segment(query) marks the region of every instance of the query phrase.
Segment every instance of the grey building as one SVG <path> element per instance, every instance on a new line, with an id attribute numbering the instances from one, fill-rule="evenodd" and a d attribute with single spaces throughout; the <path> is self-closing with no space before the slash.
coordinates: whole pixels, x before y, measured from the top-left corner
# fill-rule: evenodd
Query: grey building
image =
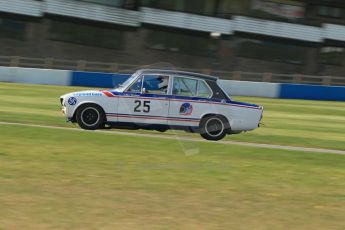
<path id="1" fill-rule="evenodd" d="M 19 56 L 44 58 L 48 57 L 62 59 L 125 63 L 139 65 L 144 65 L 161 62 L 180 67 L 216 69 L 238 71 L 325 75 L 335 75 L 342 76 L 345 71 L 344 49 L 345 41 L 345 5 L 340 1 L 254 0 L 84 0 L 14 0 L 8 1 L 0 0 L 0 56 Z"/>

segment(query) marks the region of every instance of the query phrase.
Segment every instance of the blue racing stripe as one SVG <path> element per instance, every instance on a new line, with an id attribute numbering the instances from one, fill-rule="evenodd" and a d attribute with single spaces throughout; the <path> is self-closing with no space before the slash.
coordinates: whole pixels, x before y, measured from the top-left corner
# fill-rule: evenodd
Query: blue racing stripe
<path id="1" fill-rule="evenodd" d="M 146 115 L 140 114 L 129 114 L 113 113 L 106 113 L 106 115 L 117 116 L 130 116 L 141 117 L 145 118 L 146 117 L 159 118 L 176 119 L 187 120 L 198 121 L 201 120 L 197 118 L 183 117 L 175 117 L 159 116 Z"/>

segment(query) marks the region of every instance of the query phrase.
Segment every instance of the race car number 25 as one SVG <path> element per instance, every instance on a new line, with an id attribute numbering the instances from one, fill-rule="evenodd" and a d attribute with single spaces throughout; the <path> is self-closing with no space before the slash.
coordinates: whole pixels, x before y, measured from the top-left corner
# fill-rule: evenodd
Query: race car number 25
<path id="1" fill-rule="evenodd" d="M 150 101 L 145 101 L 135 100 L 134 103 L 135 103 L 134 112 L 140 112 L 149 113 L 150 111 Z"/>

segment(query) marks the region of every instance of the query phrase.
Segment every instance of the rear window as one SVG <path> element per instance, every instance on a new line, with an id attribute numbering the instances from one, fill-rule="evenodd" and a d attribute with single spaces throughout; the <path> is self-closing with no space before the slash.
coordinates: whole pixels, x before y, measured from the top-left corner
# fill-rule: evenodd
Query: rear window
<path id="1" fill-rule="evenodd" d="M 176 77 L 174 78 L 173 89 L 173 95 L 183 96 L 187 96 L 196 97 L 197 95 L 197 90 L 198 80 L 192 79 L 190 78 Z"/>
<path id="2" fill-rule="evenodd" d="M 207 98 L 211 97 L 212 96 L 212 92 L 205 82 L 200 80 L 198 82 L 197 95 L 198 97 Z"/>

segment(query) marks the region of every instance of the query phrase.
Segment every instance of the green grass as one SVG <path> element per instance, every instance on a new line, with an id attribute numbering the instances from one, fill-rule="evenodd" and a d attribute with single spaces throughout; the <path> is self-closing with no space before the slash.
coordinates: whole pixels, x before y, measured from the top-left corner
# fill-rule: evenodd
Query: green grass
<path id="1" fill-rule="evenodd" d="M 298 100 L 270 99 L 261 98 L 238 98 L 260 104 L 264 106 L 264 118 L 263 120 L 264 126 L 251 132 L 235 136 L 229 137 L 234 140 L 249 141 L 264 143 L 272 143 L 286 145 L 313 147 L 336 149 L 345 150 L 345 102 L 318 101 Z"/>
<path id="2" fill-rule="evenodd" d="M 318 154 L 223 145 L 211 143 L 182 143 L 177 140 L 169 140 L 99 133 L 5 125 L 0 125 L 0 227 L 6 229 L 206 229 L 343 229 L 345 210 L 345 156 Z M 186 146 L 190 149 L 194 148 L 200 154 L 186 155 L 184 150 Z"/>
<path id="3" fill-rule="evenodd" d="M 344 229 L 345 203 L 345 157 L 341 155 L 326 154 L 224 145 L 211 142 L 195 142 L 183 141 L 184 135 L 199 138 L 198 135 L 172 131 L 163 135 L 177 135 L 175 139 L 163 139 L 148 137 L 135 137 L 108 133 L 84 132 L 12 125 L 0 125 L 0 229 L 162 229 L 304 229 Z M 340 102 L 307 101 L 236 97 L 236 99 L 265 105 L 264 126 L 254 131 L 226 137 L 231 140 L 312 147 L 331 148 L 344 150 L 345 104 Z M 64 93 L 83 89 L 78 88 L 0 83 L 0 121 L 72 127 L 60 114 L 58 97 Z M 157 133 L 146 131 L 130 131 L 132 132 Z"/>
<path id="4" fill-rule="evenodd" d="M 287 145 L 345 150 L 345 103 L 341 102 L 290 100 L 259 98 L 241 97 L 234 97 L 235 99 L 259 104 L 265 107 L 263 121 L 264 125 L 256 130 L 226 137 L 229 140 L 235 140 L 240 141 Z M 65 93 L 86 89 L 79 87 L 44 86 L 4 83 L 0 83 L 0 121 L 16 122 L 40 124 L 73 127 L 73 125 L 66 123 L 60 112 L 59 96 Z M 170 131 L 164 135 L 175 135 L 177 131 Z M 179 136 L 190 135 L 182 132 L 178 132 Z M 197 133 L 191 135 L 197 137 Z"/>

